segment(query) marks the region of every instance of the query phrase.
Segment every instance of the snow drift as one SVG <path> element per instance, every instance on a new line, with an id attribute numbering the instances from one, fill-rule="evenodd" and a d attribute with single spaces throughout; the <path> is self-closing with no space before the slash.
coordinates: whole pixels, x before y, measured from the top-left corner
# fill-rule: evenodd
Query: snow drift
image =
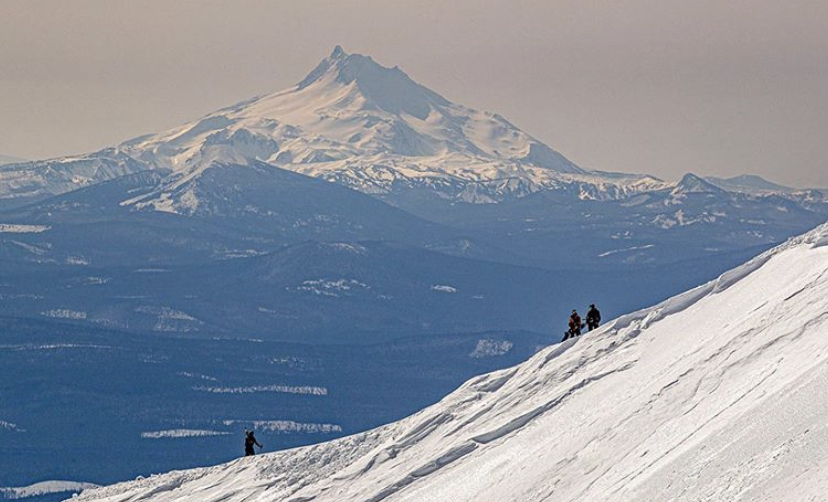
<path id="1" fill-rule="evenodd" d="M 320 445 L 243 459 L 214 467 L 176 472 L 84 492 L 77 501 L 315 501 L 584 501 L 817 500 L 828 491 L 828 277 L 828 223 L 765 254 L 707 284 L 655 306 L 614 320 L 586 337 L 547 348 L 519 366 L 475 378 L 437 404 L 397 423 Z"/>

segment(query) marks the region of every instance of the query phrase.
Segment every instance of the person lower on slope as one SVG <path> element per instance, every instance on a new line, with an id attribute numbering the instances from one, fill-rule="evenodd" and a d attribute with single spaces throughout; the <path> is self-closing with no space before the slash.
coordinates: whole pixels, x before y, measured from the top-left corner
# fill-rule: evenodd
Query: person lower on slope
<path id="1" fill-rule="evenodd" d="M 262 446 L 256 439 L 254 435 L 254 431 L 249 431 L 245 430 L 245 456 L 251 456 L 255 455 L 254 445 L 259 447 L 260 451 Z"/>

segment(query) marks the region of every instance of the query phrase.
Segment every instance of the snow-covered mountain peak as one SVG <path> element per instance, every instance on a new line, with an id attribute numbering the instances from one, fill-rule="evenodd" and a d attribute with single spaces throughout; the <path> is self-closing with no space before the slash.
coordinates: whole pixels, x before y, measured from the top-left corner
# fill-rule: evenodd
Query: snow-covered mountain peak
<path id="1" fill-rule="evenodd" d="M 797 189 L 777 184 L 769 181 L 757 175 L 745 174 L 729 178 L 707 177 L 705 179 L 720 188 L 730 191 L 754 194 L 791 193 L 799 191 Z"/>
<path id="2" fill-rule="evenodd" d="M 581 169 L 559 153 L 499 115 L 456 104 L 413 80 L 398 67 L 385 67 L 366 55 L 348 54 L 339 45 L 294 87 L 238 103 L 162 133 L 143 136 L 86 156 L 35 163 L 31 168 L 0 170 L 0 179 L 8 188 L 0 195 L 24 197 L 54 194 L 146 169 L 160 169 L 172 172 L 154 200 L 144 200 L 142 207 L 178 211 L 174 193 L 164 192 L 166 186 L 176 190 L 182 182 L 196 180 L 213 165 L 268 165 L 331 181 L 370 194 L 393 194 L 410 190 L 426 190 L 441 198 L 472 203 L 494 203 L 543 191 L 557 191 L 589 200 L 615 200 L 666 187 L 664 183 L 646 176 L 615 174 Z"/>
<path id="3" fill-rule="evenodd" d="M 344 50 L 341 45 L 336 45 L 333 50 L 331 54 L 331 58 L 342 57 L 346 55 L 346 54 Z"/>
<path id="4" fill-rule="evenodd" d="M 298 84 L 298 89 L 302 90 L 313 85 L 330 85 L 334 83 L 347 86 L 354 84 L 363 98 L 372 105 L 386 112 L 396 115 L 406 114 L 425 121 L 434 108 L 450 105 L 445 98 L 415 82 L 398 67 L 388 68 L 377 63 L 369 56 L 345 53 L 341 46 L 337 46 L 329 57 L 324 59 L 309 75 Z"/>
<path id="5" fill-rule="evenodd" d="M 456 104 L 413 80 L 401 68 L 383 66 L 364 54 L 347 54 L 339 45 L 294 87 L 237 103 L 162 133 L 142 136 L 101 151 L 82 156 L 36 163 L 24 172 L 18 169 L 0 170 L 0 178 L 9 188 L 1 196 L 35 197 L 45 193 L 55 194 L 146 169 L 160 169 L 172 172 L 165 185 L 176 186 L 183 180 L 195 180 L 212 165 L 251 165 L 258 162 L 335 182 L 369 194 L 389 194 L 414 189 L 431 191 L 439 197 L 473 203 L 491 203 L 547 190 L 562 190 L 592 200 L 610 200 L 627 197 L 647 190 L 664 188 L 664 184 L 647 177 L 586 171 L 499 115 Z M 159 192 L 163 205 L 147 201 L 143 207 L 175 210 L 174 195 Z"/>
<path id="6" fill-rule="evenodd" d="M 722 194 L 726 192 L 715 185 L 692 173 L 686 173 L 675 187 L 672 192 L 673 195 L 687 194 L 691 193 L 718 194 Z"/>
<path id="7" fill-rule="evenodd" d="M 348 54 L 339 46 L 295 87 L 236 104 L 169 131 L 121 143 L 117 151 L 159 168 L 171 169 L 176 180 L 196 178 L 210 163 L 241 164 L 260 162 L 347 185 L 367 193 L 388 193 L 396 190 L 425 187 L 445 197 L 474 202 L 494 202 L 508 196 L 520 196 L 546 189 L 558 188 L 564 183 L 584 184 L 566 177 L 585 172 L 544 144 L 525 133 L 499 115 L 457 105 L 411 79 L 402 69 L 382 66 L 366 55 Z M 629 191 L 627 181 L 638 187 L 640 179 L 633 176 L 602 179 L 612 195 Z"/>
<path id="8" fill-rule="evenodd" d="M 828 225 L 824 225 L 722 275 L 718 279 L 652 307 L 621 317 L 578 339 L 549 347 L 519 366 L 474 378 L 437 404 L 394 424 L 328 443 L 236 461 L 211 468 L 181 471 L 83 493 L 78 501 L 135 502 L 280 500 L 324 502 L 346 500 L 401 502 L 436 500 L 490 502 L 516 499 L 524 502 L 578 500 L 625 502 L 655 500 L 799 501 L 821 499 L 828 486 L 822 467 L 828 466 L 828 406 L 828 337 Z"/>

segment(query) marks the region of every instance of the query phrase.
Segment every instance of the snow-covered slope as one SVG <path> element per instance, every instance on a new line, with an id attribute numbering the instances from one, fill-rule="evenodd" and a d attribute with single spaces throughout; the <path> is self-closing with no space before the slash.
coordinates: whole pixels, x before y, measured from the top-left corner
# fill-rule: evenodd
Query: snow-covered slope
<path id="1" fill-rule="evenodd" d="M 0 201 L 17 199 L 25 201 L 73 191 L 91 185 L 130 174 L 150 169 L 150 166 L 113 149 L 107 149 L 99 152 L 76 157 L 67 157 L 53 160 L 12 163 L 0 166 Z"/>
<path id="2" fill-rule="evenodd" d="M 215 467 L 164 474 L 82 493 L 79 501 L 368 501 L 645 501 L 783 501 L 821 500 L 828 489 L 828 323 L 828 225 L 824 225 L 725 274 L 714 281 L 654 307 L 619 318 L 587 336 L 543 350 L 522 365 L 473 379 L 437 404 L 399 422 L 369 432 L 310 447 L 242 459 Z"/>

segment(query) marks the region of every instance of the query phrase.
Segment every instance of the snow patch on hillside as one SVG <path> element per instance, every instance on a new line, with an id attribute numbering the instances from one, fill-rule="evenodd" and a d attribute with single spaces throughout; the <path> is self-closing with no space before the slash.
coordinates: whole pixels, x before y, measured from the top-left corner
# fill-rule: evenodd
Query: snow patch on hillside
<path id="1" fill-rule="evenodd" d="M 342 427 L 335 424 L 313 423 L 304 423 L 287 420 L 237 420 L 225 420 L 221 423 L 226 426 L 234 426 L 238 424 L 243 424 L 257 430 L 279 433 L 294 433 L 325 434 L 338 433 L 342 432 Z"/>
<path id="2" fill-rule="evenodd" d="M 52 350 L 75 349 L 113 350 L 112 346 L 93 344 L 61 343 L 53 343 L 49 344 L 14 344 L 0 345 L 0 350 L 19 351 L 33 351 Z"/>
<path id="3" fill-rule="evenodd" d="M 0 223 L 0 233 L 13 233 L 17 234 L 34 233 L 42 233 L 47 231 L 51 229 L 51 226 L 37 225 L 9 224 L 5 223 Z"/>
<path id="4" fill-rule="evenodd" d="M 444 293 L 457 293 L 458 289 L 454 287 L 449 285 L 441 285 L 437 284 L 439 285 L 433 285 L 431 286 L 431 290 Z"/>
<path id="5" fill-rule="evenodd" d="M 87 318 L 87 313 L 83 311 L 79 311 L 68 309 L 52 309 L 40 313 L 46 317 L 62 319 L 82 320 Z"/>
<path id="6" fill-rule="evenodd" d="M 482 358 L 499 356 L 507 354 L 514 346 L 513 342 L 506 340 L 480 339 L 478 342 L 474 350 L 469 355 L 470 357 L 478 359 Z"/>
<path id="7" fill-rule="evenodd" d="M 327 388 L 316 386 L 301 386 L 279 385 L 258 385 L 254 386 L 228 387 L 194 387 L 193 390 L 220 394 L 242 394 L 270 392 L 305 395 L 324 396 L 328 394 Z"/>
<path id="8" fill-rule="evenodd" d="M 231 433 L 225 431 L 221 431 L 198 429 L 171 429 L 167 430 L 142 432 L 140 437 L 147 439 L 187 438 L 202 437 L 208 437 L 228 435 Z"/>
<path id="9" fill-rule="evenodd" d="M 78 493 L 88 489 L 98 487 L 97 485 L 90 483 L 67 481 L 45 481 L 22 487 L 16 487 L 0 488 L 0 495 L 12 500 L 34 497 L 52 494 L 73 492 Z"/>
<path id="10" fill-rule="evenodd" d="M 355 279 L 339 278 L 341 279 L 315 279 L 303 281 L 301 285 L 295 288 L 296 291 L 306 292 L 321 296 L 336 297 L 355 291 L 362 290 L 371 290 L 370 286 Z"/>
<path id="11" fill-rule="evenodd" d="M 185 312 L 164 306 L 145 306 L 136 307 L 134 312 L 151 315 L 155 317 L 156 321 L 153 327 L 153 331 L 162 332 L 197 332 L 204 323 L 200 320 Z"/>
<path id="12" fill-rule="evenodd" d="M 649 244 L 648 245 L 636 246 L 620 249 L 616 249 L 605 252 L 598 255 L 598 257 L 606 257 L 620 253 L 625 253 L 633 251 L 639 251 L 649 249 L 656 246 Z"/>
<path id="13" fill-rule="evenodd" d="M 20 428 L 17 424 L 3 420 L 0 420 L 0 430 L 10 431 L 15 432 L 25 432 L 25 429 Z"/>

